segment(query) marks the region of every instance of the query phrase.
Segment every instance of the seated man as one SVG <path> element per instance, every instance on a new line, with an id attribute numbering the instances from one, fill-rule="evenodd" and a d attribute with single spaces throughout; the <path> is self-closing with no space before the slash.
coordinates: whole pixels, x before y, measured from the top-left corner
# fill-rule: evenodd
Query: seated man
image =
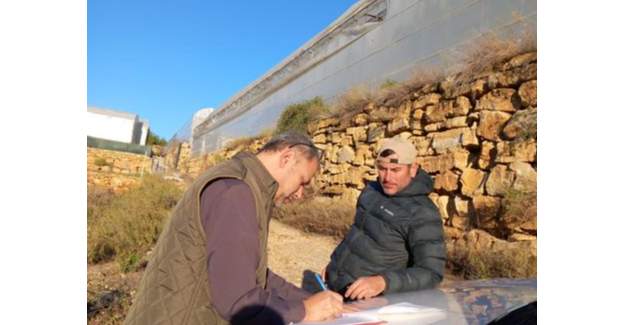
<path id="1" fill-rule="evenodd" d="M 416 151 L 411 143 L 400 138 L 386 139 L 380 148 L 376 161 L 378 173 L 378 181 L 369 183 L 358 198 L 355 220 L 348 233 L 331 255 L 331 260 L 323 273 L 330 289 L 343 294 L 346 299 L 362 299 L 376 296 L 380 294 L 431 288 L 442 281 L 446 257 L 446 252 L 441 219 L 437 208 L 427 195 L 432 191 L 432 179 L 425 171 L 421 170 L 416 162 Z"/>

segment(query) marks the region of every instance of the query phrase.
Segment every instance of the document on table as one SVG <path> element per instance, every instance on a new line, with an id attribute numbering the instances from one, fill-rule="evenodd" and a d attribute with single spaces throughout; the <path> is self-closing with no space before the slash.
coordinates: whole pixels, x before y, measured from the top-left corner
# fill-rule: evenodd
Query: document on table
<path id="1" fill-rule="evenodd" d="M 386 321 L 402 321 L 406 320 L 419 321 L 419 324 L 430 324 L 441 320 L 446 317 L 446 313 L 441 309 L 408 303 L 406 302 L 399 303 L 390 305 L 379 308 L 376 312 L 377 317 Z"/>
<path id="2" fill-rule="evenodd" d="M 343 314 L 343 316 L 337 319 L 331 321 L 323 322 L 302 323 L 300 324 L 325 325 L 371 325 L 386 324 L 387 322 L 381 320 L 373 315 L 361 314 L 362 312 Z"/>
<path id="3" fill-rule="evenodd" d="M 429 324 L 444 319 L 446 315 L 444 311 L 440 309 L 403 302 L 374 309 L 351 313 L 346 313 L 340 318 L 326 322 L 304 323 L 301 324 L 347 325 L 369 325 L 386 324 L 390 322 L 417 321 L 421 324 Z"/>

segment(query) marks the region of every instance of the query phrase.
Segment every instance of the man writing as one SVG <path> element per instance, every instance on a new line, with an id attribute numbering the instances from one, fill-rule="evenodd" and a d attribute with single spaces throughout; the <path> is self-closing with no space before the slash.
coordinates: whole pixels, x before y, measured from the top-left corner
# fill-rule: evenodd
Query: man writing
<path id="1" fill-rule="evenodd" d="M 323 273 L 331 289 L 343 294 L 346 299 L 361 299 L 373 297 L 380 294 L 431 288 L 442 281 L 446 256 L 446 252 L 441 219 L 437 208 L 427 195 L 432 191 L 432 179 L 426 172 L 420 169 L 416 162 L 416 151 L 411 143 L 400 138 L 386 139 L 378 152 L 376 162 L 378 181 L 369 183 L 358 198 L 355 220 L 348 233 L 332 254 L 330 262 Z"/>
<path id="2" fill-rule="evenodd" d="M 161 234 L 142 279 L 136 298 L 126 319 L 126 324 L 276 324 L 301 321 L 319 321 L 339 317 L 343 310 L 342 297 L 335 292 L 326 291 L 312 295 L 287 282 L 267 268 L 267 241 L 269 221 L 273 206 L 301 198 L 304 186 L 309 183 L 319 167 L 320 153 L 306 136 L 288 133 L 273 138 L 257 154 L 241 153 L 226 162 L 209 169 L 191 185 L 173 211 L 170 221 Z"/>

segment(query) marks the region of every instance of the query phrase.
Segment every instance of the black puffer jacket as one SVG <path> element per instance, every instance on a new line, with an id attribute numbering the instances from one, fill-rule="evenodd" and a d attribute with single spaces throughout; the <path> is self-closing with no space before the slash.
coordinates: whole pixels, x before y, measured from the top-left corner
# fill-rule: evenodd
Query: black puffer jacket
<path id="1" fill-rule="evenodd" d="M 415 290 L 431 288 L 442 281 L 446 256 L 445 245 L 441 219 L 437 208 L 426 194 L 432 192 L 432 179 L 425 171 L 421 169 L 405 189 L 393 196 L 387 196 L 378 182 L 370 182 L 358 199 L 355 221 L 347 235 L 332 254 L 330 263 L 327 269 L 327 279 L 329 288 L 340 293 L 360 276 L 382 275 L 387 283 L 385 293 Z"/>

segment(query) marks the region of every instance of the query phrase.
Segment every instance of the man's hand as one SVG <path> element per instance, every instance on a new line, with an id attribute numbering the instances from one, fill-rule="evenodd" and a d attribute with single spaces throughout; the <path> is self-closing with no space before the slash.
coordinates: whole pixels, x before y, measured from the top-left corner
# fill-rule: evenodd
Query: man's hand
<path id="1" fill-rule="evenodd" d="M 345 307 L 350 306 L 358 309 L 359 310 L 364 310 L 382 307 L 387 305 L 390 303 L 389 302 L 386 298 L 382 297 L 373 297 L 375 298 L 359 300 L 348 304 L 345 304 Z M 344 313 L 345 311 L 346 307 L 345 309 L 344 307 Z"/>
<path id="2" fill-rule="evenodd" d="M 303 321 L 320 321 L 331 320 L 340 317 L 343 311 L 343 300 L 340 295 L 330 290 L 326 290 L 315 294 L 304 300 L 305 314 Z"/>
<path id="3" fill-rule="evenodd" d="M 374 297 L 378 295 L 384 291 L 386 287 L 386 283 L 383 277 L 379 275 L 374 275 L 376 276 L 361 277 L 351 284 L 345 294 L 345 297 L 356 300 L 364 299 Z"/>

